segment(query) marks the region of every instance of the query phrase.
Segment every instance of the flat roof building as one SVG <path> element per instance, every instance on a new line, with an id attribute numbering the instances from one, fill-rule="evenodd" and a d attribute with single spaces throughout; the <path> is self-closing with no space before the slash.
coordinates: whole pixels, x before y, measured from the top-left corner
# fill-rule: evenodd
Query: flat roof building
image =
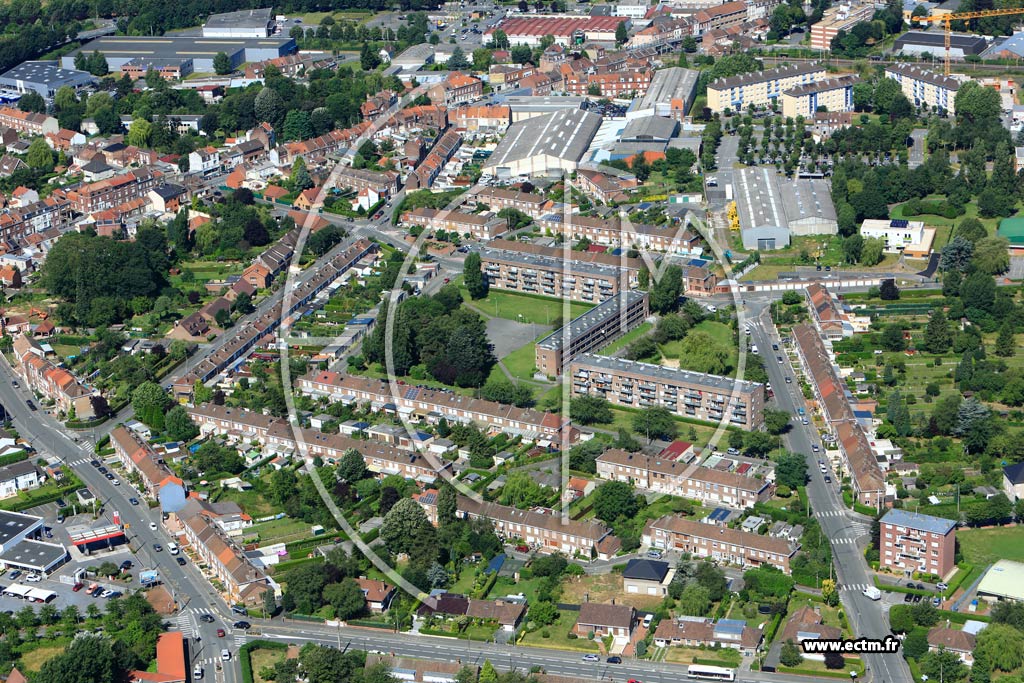
<path id="1" fill-rule="evenodd" d="M 65 69 L 73 69 L 75 55 L 81 52 L 91 55 L 95 50 L 103 53 L 111 70 L 119 72 L 126 64 L 144 72 L 149 64 L 158 72 L 176 64 L 183 65 L 189 63 L 193 71 L 205 73 L 214 72 L 213 61 L 218 53 L 223 52 L 228 56 L 234 68 L 244 62 L 261 62 L 294 53 L 297 48 L 294 39 L 286 37 L 248 38 L 210 38 L 194 36 L 166 35 L 161 37 L 141 36 L 106 36 L 98 38 L 61 57 L 61 66 Z"/>
<path id="2" fill-rule="evenodd" d="M 744 249 L 768 250 L 782 248 L 789 245 L 791 235 L 833 235 L 838 233 L 837 217 L 827 180 L 794 180 L 780 177 L 772 168 L 744 168 L 734 174 L 736 202 Z"/>
<path id="3" fill-rule="evenodd" d="M 940 31 L 909 31 L 896 39 L 892 52 L 897 55 L 902 54 L 909 56 L 920 56 L 924 55 L 945 58 L 947 53 L 944 33 Z M 949 33 L 949 53 L 950 59 L 961 61 L 966 57 L 979 55 L 987 49 L 988 44 L 984 36 L 958 33 Z"/>
<path id="4" fill-rule="evenodd" d="M 679 127 L 678 121 L 665 117 L 652 115 L 634 118 L 628 121 L 620 136 L 620 140 L 624 142 L 657 142 L 666 143 L 677 134 Z"/>
<path id="5" fill-rule="evenodd" d="M 856 24 L 866 21 L 870 21 L 875 11 L 874 3 L 843 3 L 829 8 L 824 11 L 820 20 L 811 26 L 811 47 L 818 50 L 830 50 L 833 38 L 841 31 L 849 32 Z"/>
<path id="6" fill-rule="evenodd" d="M 918 572 L 935 575 L 944 578 L 955 568 L 955 537 L 956 521 L 895 508 L 890 510 L 880 519 L 880 566 L 896 571 L 901 571 L 908 576 Z"/>
<path id="7" fill-rule="evenodd" d="M 0 76 L 0 87 L 15 90 L 22 93 L 35 92 L 50 100 L 60 87 L 67 86 L 77 90 L 95 83 L 96 79 L 90 74 L 86 72 L 61 68 L 56 61 L 26 61 L 11 69 Z"/>
<path id="8" fill-rule="evenodd" d="M 512 122 L 516 123 L 524 120 L 565 110 L 581 109 L 587 98 L 575 96 L 539 96 L 512 95 L 495 97 L 495 102 L 509 107 L 512 114 Z"/>
<path id="9" fill-rule="evenodd" d="M 806 63 L 716 79 L 707 86 L 707 105 L 713 112 L 720 113 L 727 109 L 736 110 L 746 109 L 750 106 L 761 108 L 768 107 L 780 98 L 784 92 L 808 83 L 812 83 L 828 77 L 824 66 L 816 63 Z"/>
<path id="10" fill-rule="evenodd" d="M 810 120 L 819 109 L 830 112 L 842 112 L 853 111 L 853 87 L 860 77 L 854 75 L 848 75 L 800 85 L 783 93 L 782 102 L 783 117 L 791 118 L 801 116 Z"/>
<path id="11" fill-rule="evenodd" d="M 885 253 L 896 254 L 903 254 L 909 257 L 926 258 L 931 254 L 936 230 L 925 226 L 924 221 L 914 221 L 903 219 L 865 219 L 861 226 L 860 233 L 863 238 L 874 238 L 881 239 L 884 244 L 883 249 Z"/>
<path id="12" fill-rule="evenodd" d="M 564 327 L 556 330 L 536 344 L 535 353 L 536 367 L 540 373 L 552 377 L 557 377 L 576 356 L 596 349 L 610 342 L 640 324 L 649 314 L 647 293 L 631 290 L 610 298 L 571 321 Z M 567 341 L 570 348 L 564 348 Z"/>
<path id="13" fill-rule="evenodd" d="M 903 93 L 913 105 L 919 108 L 944 112 L 950 116 L 955 115 L 955 96 L 962 82 L 954 78 L 940 74 L 918 66 L 907 64 L 896 64 L 885 67 L 885 76 L 895 80 L 900 84 Z"/>
<path id="14" fill-rule="evenodd" d="M 986 572 L 977 589 L 978 596 L 988 600 L 1001 600 L 1024 601 L 1024 563 L 1004 559 L 1000 559 Z"/>
<path id="15" fill-rule="evenodd" d="M 602 117 L 596 114 L 578 109 L 566 109 L 525 122 L 514 123 L 483 167 L 483 171 L 498 177 L 550 175 L 559 176 L 564 172 L 574 172 L 601 125 Z"/>
<path id="16" fill-rule="evenodd" d="M 705 374 L 684 369 L 627 360 L 621 358 L 584 353 L 574 358 L 570 365 L 573 395 L 603 397 L 612 404 L 642 409 L 654 406 L 663 407 L 678 415 L 707 421 L 720 422 L 724 420 L 747 431 L 757 430 L 762 426 L 764 393 L 762 384 L 716 375 Z"/>
<path id="17" fill-rule="evenodd" d="M 695 100 L 699 71 L 680 67 L 670 67 L 655 71 L 651 82 L 642 98 L 634 101 L 633 106 L 627 115 L 648 115 L 665 116 L 680 121 L 687 115 Z"/>
<path id="18" fill-rule="evenodd" d="M 273 16 L 273 7 L 244 10 L 226 13 L 210 15 L 203 27 L 202 31 L 203 37 L 236 38 L 265 38 L 271 35 L 276 23 Z"/>

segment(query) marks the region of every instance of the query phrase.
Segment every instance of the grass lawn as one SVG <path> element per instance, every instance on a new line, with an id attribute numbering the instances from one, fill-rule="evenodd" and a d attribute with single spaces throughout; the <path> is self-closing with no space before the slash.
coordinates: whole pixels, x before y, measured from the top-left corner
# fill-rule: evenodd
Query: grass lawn
<path id="1" fill-rule="evenodd" d="M 262 648 L 257 648 L 250 652 L 251 669 L 253 673 L 253 678 L 255 683 L 269 683 L 269 679 L 264 679 L 259 673 L 265 668 L 272 668 L 278 661 L 283 661 L 286 655 L 286 650 L 277 650 Z"/>
<path id="2" fill-rule="evenodd" d="M 44 663 L 54 657 L 62 653 L 66 647 L 65 645 L 53 645 L 51 646 L 43 646 L 35 648 L 21 655 L 20 662 L 21 668 L 30 671 L 39 671 Z"/>
<path id="3" fill-rule="evenodd" d="M 787 667 L 780 667 L 780 671 L 797 671 L 803 673 L 818 673 L 832 671 L 833 674 L 836 671 L 827 669 L 823 661 L 805 658 L 799 667 L 791 669 Z M 845 657 L 846 664 L 841 672 L 857 671 L 859 675 L 863 673 L 864 668 L 860 659 L 853 657 Z"/>
<path id="4" fill-rule="evenodd" d="M 245 530 L 245 536 L 250 537 L 254 534 L 258 534 L 262 545 L 280 542 L 291 542 L 305 538 L 312 534 L 310 525 L 300 520 L 288 518 L 281 519 L 255 524 Z"/>
<path id="5" fill-rule="evenodd" d="M 563 322 L 568 322 L 563 317 L 563 299 L 544 297 L 495 290 L 491 290 L 486 298 L 470 302 L 474 308 L 487 315 L 522 322 L 550 325 L 557 318 L 563 318 Z M 574 319 L 594 306 L 586 303 L 573 301 L 569 303 L 569 319 Z M 462 287 L 463 300 L 469 301 L 468 292 Z"/>
<path id="6" fill-rule="evenodd" d="M 531 379 L 536 369 L 535 360 L 535 342 L 530 342 L 517 349 L 503 358 L 502 362 L 511 374 L 516 377 L 523 379 Z"/>
<path id="7" fill-rule="evenodd" d="M 597 652 L 599 648 L 598 643 L 585 637 L 573 639 L 566 637 L 575 624 L 578 613 L 574 611 L 560 611 L 559 619 L 552 625 L 524 635 L 519 642 L 524 645 L 557 649 L 562 649 L 589 652 Z M 545 632 L 550 636 L 547 638 L 542 637 Z"/>
<path id="8" fill-rule="evenodd" d="M 221 495 L 217 497 L 217 501 L 231 501 L 237 503 L 245 513 L 255 518 L 274 514 L 279 511 L 259 493 L 253 490 L 247 491 L 237 491 L 233 489 L 223 489 Z"/>
<path id="9" fill-rule="evenodd" d="M 622 574 L 615 572 L 606 574 L 567 578 L 563 583 L 563 589 L 562 602 L 574 604 L 579 604 L 585 601 L 587 594 L 591 602 L 608 603 L 615 599 L 617 604 L 622 603 L 627 603 L 641 610 L 656 609 L 662 601 L 662 596 L 650 596 L 624 593 Z"/>
<path id="10" fill-rule="evenodd" d="M 991 563 L 999 559 L 1006 559 L 1020 562 L 1024 561 L 1024 526 L 989 529 L 964 529 L 958 531 L 957 538 L 962 550 L 964 559 L 978 567 Z"/>
<path id="11" fill-rule="evenodd" d="M 597 352 L 598 355 L 611 356 L 648 332 L 654 328 L 653 324 L 645 322 L 609 344 Z"/>
<path id="12" fill-rule="evenodd" d="M 693 647 L 670 647 L 665 649 L 664 662 L 689 664 L 693 663 L 695 659 L 717 659 L 730 662 L 736 660 L 732 666 L 738 666 L 740 662 L 737 658 L 738 651 L 731 649 L 712 650 Z"/>
<path id="13" fill-rule="evenodd" d="M 985 227 L 990 235 L 995 235 L 1001 218 L 983 218 L 978 215 L 978 209 L 976 201 L 971 201 L 965 207 L 965 214 L 952 220 L 944 217 L 930 214 L 910 217 L 911 220 L 923 221 L 926 225 L 934 227 L 949 227 L 958 224 L 966 218 L 978 218 Z M 937 232 L 933 248 L 938 249 L 945 245 L 949 238 L 949 230 L 944 233 L 941 231 Z M 902 209 L 902 204 L 893 207 L 890 212 L 891 218 L 903 218 Z M 945 199 L 940 195 L 929 195 L 924 201 L 933 201 Z M 1016 208 L 1020 208 L 1019 202 Z"/>

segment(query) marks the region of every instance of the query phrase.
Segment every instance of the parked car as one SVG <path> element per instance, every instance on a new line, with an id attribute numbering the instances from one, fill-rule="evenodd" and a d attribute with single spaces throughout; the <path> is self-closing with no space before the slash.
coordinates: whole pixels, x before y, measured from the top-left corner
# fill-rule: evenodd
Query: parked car
<path id="1" fill-rule="evenodd" d="M 94 459 L 90 461 L 90 465 L 94 467 L 95 468 L 99 468 L 102 464 L 97 460 Z"/>
<path id="2" fill-rule="evenodd" d="M 103 466 L 99 466 L 98 471 L 99 473 L 103 474 L 107 474 L 108 472 L 107 468 Z"/>
<path id="3" fill-rule="evenodd" d="M 180 566 L 184 566 L 186 565 L 186 561 L 183 557 L 179 556 L 177 557 L 176 558 L 177 564 Z"/>
<path id="4" fill-rule="evenodd" d="M 936 584 L 936 586 L 937 590 L 942 591 L 946 591 L 949 587 L 947 583 L 943 582 L 940 582 Z"/>
<path id="5" fill-rule="evenodd" d="M 132 560 L 124 560 L 120 565 L 120 570 L 123 572 L 131 569 L 134 565 Z"/>
<path id="6" fill-rule="evenodd" d="M 911 603 L 913 600 L 913 594 L 907 593 L 904 597 L 904 603 Z"/>
<path id="7" fill-rule="evenodd" d="M 163 547 L 162 545 L 158 543 L 154 543 L 152 547 L 155 552 L 161 552 L 163 551 Z"/>
<path id="8" fill-rule="evenodd" d="M 113 595 L 114 591 L 107 589 L 109 590 L 104 590 L 100 595 L 100 597 L 104 598 L 108 598 L 112 595 Z"/>
<path id="9" fill-rule="evenodd" d="M 34 403 L 30 400 L 26 402 L 27 407 L 31 410 L 33 411 L 37 410 L 37 408 Z"/>
<path id="10" fill-rule="evenodd" d="M 79 592 L 84 586 L 84 584 L 80 582 L 77 582 L 73 585 L 72 590 L 74 592 Z"/>
<path id="11" fill-rule="evenodd" d="M 660 550 L 652 549 L 647 551 L 647 557 L 654 559 L 662 559 L 662 553 Z"/>
<path id="12" fill-rule="evenodd" d="M 248 612 L 246 608 L 242 605 L 232 605 L 231 610 L 234 613 L 243 616 L 248 616 Z"/>
<path id="13" fill-rule="evenodd" d="M 23 573 L 19 570 L 15 569 L 9 574 L 9 578 L 13 579 L 17 579 Z"/>
<path id="14" fill-rule="evenodd" d="M 150 530 L 156 531 L 157 529 L 157 524 L 154 522 L 150 522 L 149 525 Z"/>
<path id="15" fill-rule="evenodd" d="M 134 506 L 138 506 L 139 502 L 137 498 L 133 497 L 129 498 L 129 503 Z"/>
<path id="16" fill-rule="evenodd" d="M 89 593 L 91 597 L 96 598 L 100 596 L 104 591 L 105 589 L 101 587 L 97 587 Z"/>
<path id="17" fill-rule="evenodd" d="M 582 661 L 587 662 L 600 662 L 600 656 L 595 654 L 587 654 L 582 657 Z"/>
<path id="18" fill-rule="evenodd" d="M 63 509 L 67 507 L 67 503 L 62 499 L 56 499 L 55 503 L 58 509 Z"/>
<path id="19" fill-rule="evenodd" d="M 43 579 L 40 575 L 32 573 L 28 575 L 25 580 L 28 582 L 35 583 L 39 582 Z"/>

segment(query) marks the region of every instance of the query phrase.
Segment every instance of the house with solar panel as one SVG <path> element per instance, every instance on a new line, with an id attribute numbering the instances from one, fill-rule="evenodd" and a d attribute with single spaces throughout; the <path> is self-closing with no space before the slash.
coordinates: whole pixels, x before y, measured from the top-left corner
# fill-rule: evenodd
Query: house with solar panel
<path id="1" fill-rule="evenodd" d="M 763 640 L 763 632 L 761 628 L 748 626 L 744 620 L 722 619 L 715 621 L 701 617 L 680 616 L 675 619 L 663 619 L 658 626 L 654 636 L 654 644 L 659 647 L 681 646 L 694 647 L 713 647 L 738 649 L 743 655 L 753 655 Z"/>
<path id="2" fill-rule="evenodd" d="M 913 258 L 927 258 L 931 253 L 936 232 L 934 228 L 926 227 L 923 221 L 912 221 L 905 219 L 866 219 L 862 224 L 860 232 L 863 239 L 874 238 L 883 240 L 883 253 L 900 254 Z"/>

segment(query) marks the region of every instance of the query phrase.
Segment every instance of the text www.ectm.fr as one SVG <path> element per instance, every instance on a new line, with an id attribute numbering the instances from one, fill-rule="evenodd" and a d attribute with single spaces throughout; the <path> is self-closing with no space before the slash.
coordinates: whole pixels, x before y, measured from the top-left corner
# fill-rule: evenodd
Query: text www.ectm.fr
<path id="1" fill-rule="evenodd" d="M 812 654 L 837 653 L 846 654 L 869 653 L 897 653 L 900 646 L 900 641 L 892 635 L 888 635 L 883 639 L 858 638 L 854 639 L 806 639 L 801 642 L 802 649 L 805 653 Z"/>

